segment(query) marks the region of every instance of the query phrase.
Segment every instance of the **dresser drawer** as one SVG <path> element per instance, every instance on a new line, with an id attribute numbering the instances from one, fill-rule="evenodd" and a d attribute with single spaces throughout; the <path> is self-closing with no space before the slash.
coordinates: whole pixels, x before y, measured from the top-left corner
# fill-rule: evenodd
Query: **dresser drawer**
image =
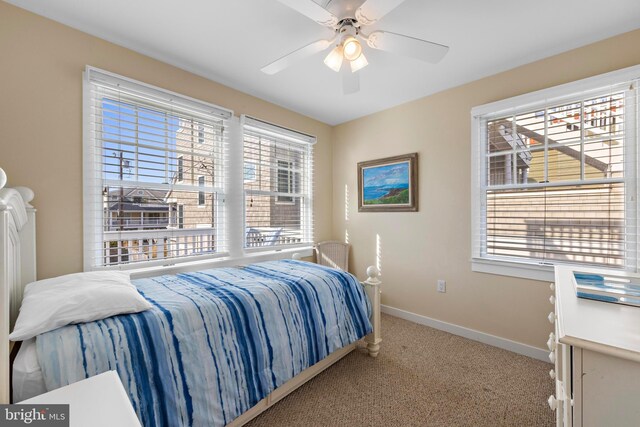
<path id="1" fill-rule="evenodd" d="M 640 394 L 640 363 L 588 350 L 582 349 L 582 412 L 583 426 L 613 426 L 620 427 L 640 425 L 640 405 L 638 401 Z"/>
<path id="2" fill-rule="evenodd" d="M 556 410 L 556 426 L 640 426 L 640 405 L 637 400 L 640 395 L 640 316 L 640 308 L 580 298 L 576 295 L 575 272 L 599 275 L 605 280 L 640 283 L 640 274 L 617 272 L 585 267 L 555 266 L 555 284 L 551 287 L 554 294 L 548 300 L 554 307 L 554 315 L 548 314 L 547 319 L 552 322 L 555 335 L 551 335 L 547 346 L 553 353 L 550 358 L 555 361 L 552 374 L 555 382 L 555 393 L 552 402 Z"/>

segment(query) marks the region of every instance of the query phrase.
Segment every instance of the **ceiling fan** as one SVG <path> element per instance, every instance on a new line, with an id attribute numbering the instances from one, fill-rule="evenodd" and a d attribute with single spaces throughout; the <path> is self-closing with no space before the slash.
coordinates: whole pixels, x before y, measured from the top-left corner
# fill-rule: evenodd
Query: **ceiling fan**
<path id="1" fill-rule="evenodd" d="M 374 24 L 392 10 L 401 4 L 405 0 L 366 0 L 355 12 L 355 16 L 338 19 L 335 15 L 312 0 L 277 0 L 285 5 L 324 26 L 331 28 L 335 33 L 334 38 L 327 40 L 318 40 L 290 53 L 267 65 L 261 69 L 264 73 L 273 75 L 301 60 L 334 45 L 324 62 L 328 67 L 337 72 L 341 69 L 343 62 L 349 62 L 350 72 L 343 72 L 343 92 L 348 95 L 359 91 L 359 71 L 368 65 L 361 42 L 362 40 L 371 48 L 415 58 L 426 62 L 435 63 L 439 62 L 448 51 L 449 47 L 436 43 L 386 31 L 375 31 L 369 34 L 362 31 L 362 27 Z"/>

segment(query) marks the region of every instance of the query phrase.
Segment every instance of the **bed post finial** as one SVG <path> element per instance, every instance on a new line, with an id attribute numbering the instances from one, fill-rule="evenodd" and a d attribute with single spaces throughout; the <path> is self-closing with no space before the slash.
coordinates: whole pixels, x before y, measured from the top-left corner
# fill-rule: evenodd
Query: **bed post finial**
<path id="1" fill-rule="evenodd" d="M 7 181 L 7 177 L 6 174 L 2 168 L 0 168 L 0 189 L 4 188 L 4 185 L 5 187 Z"/>
<path id="2" fill-rule="evenodd" d="M 26 207 L 33 207 L 29 204 L 34 198 L 34 192 L 30 188 L 19 186 L 15 186 L 14 189 L 19 192 L 24 202 Z"/>
<path id="3" fill-rule="evenodd" d="M 365 341 L 367 344 L 367 349 L 370 356 L 375 358 L 378 355 L 381 341 L 381 313 L 380 288 L 382 283 L 379 279 L 380 275 L 379 269 L 374 266 L 369 266 L 366 271 L 368 278 L 364 283 L 370 290 L 369 294 L 371 302 L 372 308 L 371 323 L 372 321 L 373 331 L 365 337 Z"/>
<path id="4" fill-rule="evenodd" d="M 373 266 L 369 266 L 366 271 L 366 273 L 368 277 L 367 282 L 368 284 L 372 284 L 377 283 L 377 284 L 381 283 L 379 279 L 377 278 L 380 276 L 380 272 L 377 267 Z"/>

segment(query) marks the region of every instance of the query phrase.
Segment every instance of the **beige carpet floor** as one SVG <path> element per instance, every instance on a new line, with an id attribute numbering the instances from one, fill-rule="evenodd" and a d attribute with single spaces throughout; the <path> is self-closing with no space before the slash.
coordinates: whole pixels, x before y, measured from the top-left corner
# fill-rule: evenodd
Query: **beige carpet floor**
<path id="1" fill-rule="evenodd" d="M 362 350 L 354 351 L 248 424 L 249 427 L 270 426 L 550 426 L 554 423 L 553 413 L 547 406 L 546 400 L 553 391 L 553 384 L 548 375 L 550 364 L 390 316 L 382 315 L 383 343 L 378 359 L 369 358 Z"/>

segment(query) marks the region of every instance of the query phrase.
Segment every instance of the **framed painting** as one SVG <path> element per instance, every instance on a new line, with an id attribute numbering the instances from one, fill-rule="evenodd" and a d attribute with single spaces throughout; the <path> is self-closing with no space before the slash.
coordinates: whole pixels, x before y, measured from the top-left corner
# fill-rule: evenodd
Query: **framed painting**
<path id="1" fill-rule="evenodd" d="M 377 212 L 418 211 L 418 153 L 403 155 L 358 163 L 358 212 Z"/>

